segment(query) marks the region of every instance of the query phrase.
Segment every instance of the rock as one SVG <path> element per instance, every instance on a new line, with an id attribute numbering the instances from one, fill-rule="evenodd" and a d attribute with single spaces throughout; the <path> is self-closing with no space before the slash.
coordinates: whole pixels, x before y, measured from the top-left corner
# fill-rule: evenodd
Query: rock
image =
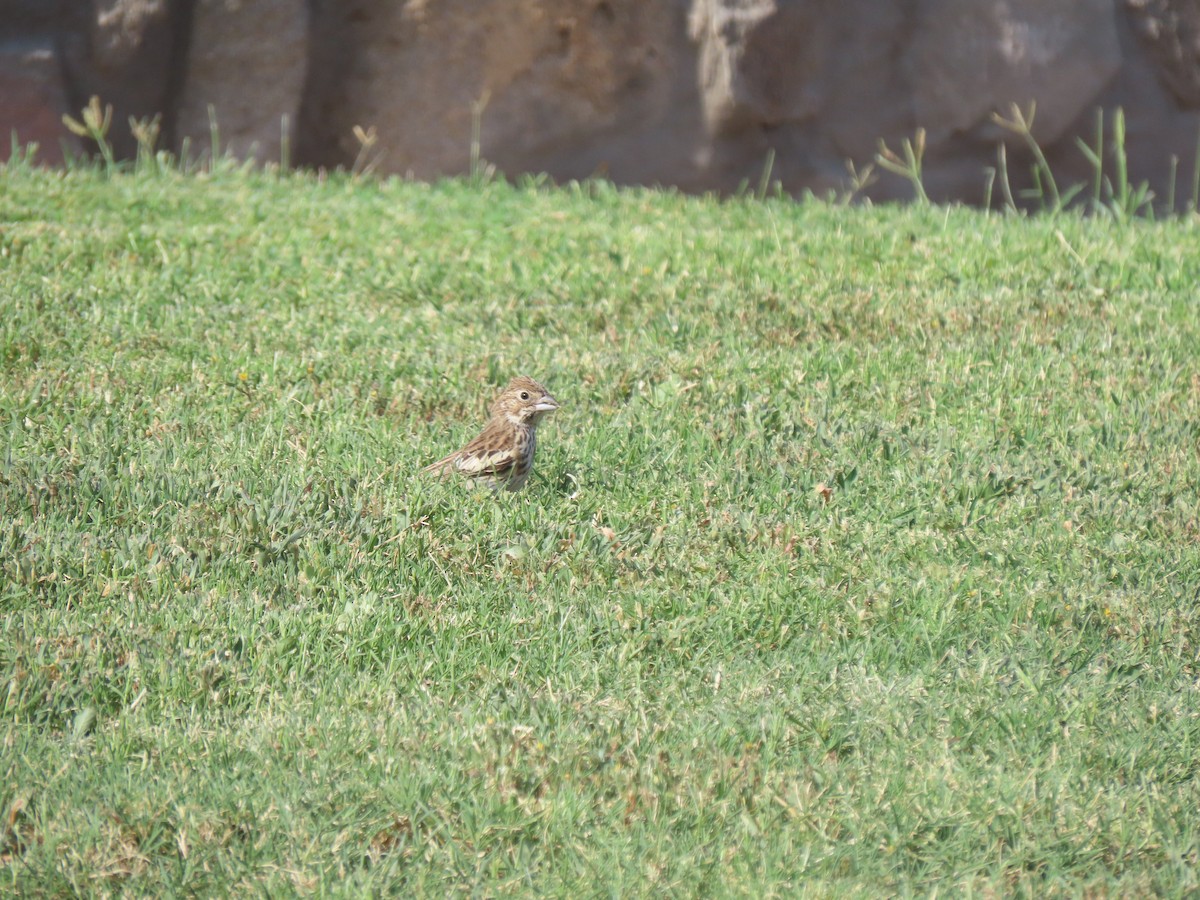
<path id="1" fill-rule="evenodd" d="M 188 140 L 192 154 L 212 151 L 209 105 L 215 109 L 221 152 L 264 162 L 281 161 L 283 124 L 285 116 L 291 142 L 295 133 L 307 71 L 308 47 L 307 0 L 197 0 L 191 21 L 190 46 L 175 125 L 174 141 L 177 146 Z"/>
<path id="2" fill-rule="evenodd" d="M 470 168 L 473 111 L 480 108 L 481 156 L 509 172 L 547 171 L 558 177 L 584 177 L 600 166 L 616 177 L 636 178 L 650 169 L 668 175 L 683 145 L 690 151 L 700 130 L 690 67 L 693 56 L 684 32 L 687 10 L 684 0 L 650 3 L 632 0 L 450 0 L 438 3 L 353 0 L 317 3 L 312 31 L 329 39 L 325 49 L 315 52 L 302 133 L 313 136 L 305 147 L 304 158 L 352 164 L 361 149 L 352 127 L 377 128 L 379 160 L 385 170 L 428 178 Z M 686 137 L 679 142 L 665 125 L 673 122 Z M 654 154 L 662 152 L 665 165 L 655 166 Z"/>
<path id="3" fill-rule="evenodd" d="M 902 69 L 910 73 L 914 120 L 927 130 L 934 141 L 978 128 L 988 130 L 991 113 L 1007 109 L 1014 102 L 1024 107 L 1036 100 L 1036 137 L 1046 143 L 1060 139 L 1070 124 L 1092 107 L 1122 63 L 1117 36 L 1117 17 L 1112 0 L 1004 0 L 923 0 L 918 10 Z"/>
<path id="4" fill-rule="evenodd" d="M 11 154 L 13 134 L 22 147 L 35 142 L 38 146 L 34 161 L 57 166 L 64 161 L 63 147 L 73 154 L 78 154 L 82 149 L 79 141 L 62 125 L 62 117 L 69 109 L 59 76 L 60 64 L 54 46 L 48 38 L 31 38 L 0 43 L 0 160 L 7 160 Z"/>
<path id="5" fill-rule="evenodd" d="M 1136 32 L 1138 21 L 1133 15 L 1119 15 L 1117 20 L 1122 59 L 1120 68 L 1100 95 L 1064 131 L 1063 138 L 1047 148 L 1047 158 L 1060 181 L 1089 183 L 1095 175 L 1075 145 L 1075 135 L 1094 145 L 1097 113 L 1104 111 L 1106 154 L 1104 176 L 1110 179 L 1115 176 L 1113 129 L 1116 110 L 1123 109 L 1126 122 L 1124 145 L 1130 182 L 1135 187 L 1144 180 L 1154 192 L 1159 209 L 1173 203 L 1168 194 L 1173 160 L 1177 167 L 1174 208 L 1179 209 L 1190 197 L 1191 179 L 1200 127 L 1200 113 L 1182 103 L 1173 90 L 1165 89 L 1161 59 L 1146 51 L 1146 45 Z"/>
<path id="6" fill-rule="evenodd" d="M 1181 105 L 1189 109 L 1200 108 L 1200 3 L 1190 0 L 1125 0 L 1134 29 L 1147 48 L 1161 79 Z"/>
<path id="7" fill-rule="evenodd" d="M 1014 192 L 1030 184 L 1031 157 L 1021 138 L 995 124 L 992 113 L 1037 100 L 1034 132 L 1062 187 L 1095 177 L 1076 140 L 1094 141 L 1096 108 L 1124 107 L 1130 176 L 1164 190 L 1176 165 L 1178 184 L 1189 184 L 1200 111 L 1200 0 L 839 0 L 397 0 L 8 0 L 6 40 L 0 53 L 0 112 L 30 124 L 21 131 L 55 135 L 58 109 L 79 110 L 93 93 L 116 106 L 113 142 L 119 155 L 134 155 L 126 119 L 163 113 L 163 145 L 209 148 L 209 104 L 215 107 L 223 147 L 238 156 L 273 162 L 281 156 L 280 117 L 294 121 L 294 162 L 314 166 L 358 166 L 428 178 L 465 173 L 473 165 L 473 121 L 479 122 L 479 157 L 509 176 L 544 172 L 559 180 L 601 174 L 615 181 L 728 192 L 768 174 L 792 194 L 846 190 L 848 160 L 861 170 L 875 159 L 880 139 L 896 150 L 921 127 L 926 133 L 923 185 L 934 199 L 979 202 L 1003 141 Z M 905 180 L 880 173 L 864 193 L 877 200 L 911 195 Z M 31 66 L 20 69 L 21 47 L 32 48 Z M 1110 130 L 1105 173 L 1112 174 Z"/>
<path id="8" fill-rule="evenodd" d="M 790 190 L 807 188 L 823 193 L 846 182 L 846 160 L 870 161 L 879 137 L 911 133 L 915 123 L 909 80 L 895 70 L 907 44 L 912 19 L 904 4 L 883 4 L 868 0 L 845 0 L 832 12 L 826 5 L 788 0 L 694 0 L 689 32 L 699 48 L 699 81 L 708 133 L 703 155 L 705 179 L 720 190 L 734 190 L 743 181 L 758 182 L 769 159 L 773 161 L 770 174 Z"/>
<path id="9" fill-rule="evenodd" d="M 66 77 L 64 88 L 72 109 L 79 111 L 93 94 L 114 107 L 113 124 L 109 139 L 118 157 L 133 158 L 138 147 L 129 127 L 129 118 L 146 119 L 162 113 L 164 142 L 170 142 L 181 77 L 180 63 L 186 59 L 188 3 L 169 4 L 166 0 L 72 0 L 66 3 L 59 37 Z"/>

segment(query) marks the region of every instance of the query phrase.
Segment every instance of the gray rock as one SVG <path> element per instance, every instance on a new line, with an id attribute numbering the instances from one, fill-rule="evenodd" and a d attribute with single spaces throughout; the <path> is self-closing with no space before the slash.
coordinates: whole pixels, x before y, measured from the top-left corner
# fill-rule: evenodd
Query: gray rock
<path id="1" fill-rule="evenodd" d="M 13 133 L 21 145 L 38 144 L 35 162 L 57 166 L 64 161 L 64 149 L 73 154 L 78 154 L 82 148 L 79 141 L 62 125 L 62 115 L 70 111 L 60 78 L 60 63 L 54 44 L 47 38 L 28 37 L 0 43 L 0 129 L 0 160 L 7 160 L 11 153 Z"/>
<path id="2" fill-rule="evenodd" d="M 265 162 L 281 158 L 280 118 L 292 122 L 292 161 L 316 167 L 364 165 L 425 178 L 465 173 L 472 164 L 472 121 L 478 115 L 480 156 L 509 176 L 544 172 L 559 180 L 601 174 L 619 183 L 676 185 L 686 190 L 732 191 L 744 182 L 757 183 L 767 163 L 787 191 L 824 193 L 847 186 L 847 160 L 861 168 L 873 161 L 881 138 L 894 148 L 921 127 L 927 135 L 924 183 L 933 198 L 979 202 L 1001 141 L 1015 190 L 1029 183 L 1030 155 L 1018 137 L 997 126 L 991 113 L 1037 101 L 1035 133 L 1062 185 L 1093 176 L 1075 140 L 1094 140 L 1096 108 L 1125 108 L 1130 174 L 1163 190 L 1175 157 L 1182 183 L 1189 183 L 1200 111 L 1200 0 L 693 0 L 77 0 L 10 0 L 0 56 L 0 127 L 36 137 L 46 149 L 63 108 L 76 111 L 95 93 L 116 107 L 113 141 L 120 155 L 136 152 L 125 119 L 163 113 L 163 145 L 209 149 L 209 104 L 215 108 L 224 150 Z M 879 199 L 909 195 L 905 181 L 883 174 L 866 192 Z M 34 48 L 34 63 L 21 69 L 19 47 Z M 355 129 L 376 141 L 364 154 Z"/>
<path id="3" fill-rule="evenodd" d="M 307 3 L 303 0 L 196 0 L 190 27 L 190 48 L 175 123 L 174 139 L 178 145 L 187 139 L 193 152 L 212 152 L 209 106 L 215 110 L 220 142 L 219 153 L 266 162 L 281 162 L 283 122 L 287 123 L 289 142 L 295 133 L 307 71 L 309 43 Z"/>
<path id="4" fill-rule="evenodd" d="M 180 82 L 179 61 L 186 57 L 186 28 L 187 3 L 168 4 L 165 0 L 78 0 L 64 4 L 64 18 L 58 37 L 64 72 L 63 89 L 76 116 L 92 95 L 113 108 L 113 127 L 108 139 L 119 157 L 134 157 L 138 147 L 128 125 L 129 118 L 148 119 L 161 112 L 164 138 L 170 142 Z"/>

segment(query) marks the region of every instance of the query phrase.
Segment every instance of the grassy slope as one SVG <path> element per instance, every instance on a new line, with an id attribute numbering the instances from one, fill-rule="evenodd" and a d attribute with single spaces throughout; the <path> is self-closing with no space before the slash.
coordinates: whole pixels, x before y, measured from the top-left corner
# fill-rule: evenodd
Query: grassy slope
<path id="1" fill-rule="evenodd" d="M 9 173 L 0 189 L 0 789 L 0 891 L 336 889 L 732 893 L 957 888 L 1166 891 L 1200 887 L 1198 508 L 1200 234 L 1194 224 L 995 218 L 964 210 L 842 209 L 818 204 L 713 202 L 645 192 L 353 183 L 231 175 L 196 178 Z M 471 435 L 493 385 L 521 371 L 543 380 L 565 406 L 543 429 L 538 478 L 521 496 L 496 498 L 415 477 L 416 469 Z"/>

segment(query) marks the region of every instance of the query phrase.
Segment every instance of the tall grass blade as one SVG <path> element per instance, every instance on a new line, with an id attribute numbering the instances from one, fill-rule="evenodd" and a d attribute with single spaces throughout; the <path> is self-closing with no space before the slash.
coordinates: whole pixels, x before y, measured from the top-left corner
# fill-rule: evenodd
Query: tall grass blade
<path id="1" fill-rule="evenodd" d="M 207 110 L 209 122 L 210 148 L 210 158 L 209 165 L 210 171 L 215 171 L 220 155 L 220 135 L 215 106 L 208 103 Z"/>
<path id="2" fill-rule="evenodd" d="M 1197 127 L 1197 137 L 1193 160 L 1192 180 L 1188 211 L 1193 213 L 1200 212 L 1200 126 Z"/>
<path id="3" fill-rule="evenodd" d="M 1008 174 L 1006 145 L 1001 141 L 997 147 L 998 169 L 1001 191 L 1005 204 L 1006 210 L 1014 213 L 1019 210 L 1015 203 Z"/>
<path id="4" fill-rule="evenodd" d="M 766 198 L 775 159 L 775 151 L 773 147 L 768 149 L 760 178 L 756 195 L 757 199 L 761 201 Z"/>
<path id="5" fill-rule="evenodd" d="M 1123 216 L 1130 212 L 1130 202 L 1131 196 L 1128 178 L 1125 142 L 1125 121 L 1123 109 L 1117 108 L 1114 113 L 1113 134 L 1113 142 L 1114 160 L 1116 169 L 1115 196 L 1115 202 Z"/>
<path id="6" fill-rule="evenodd" d="M 284 113 L 281 117 L 280 124 L 280 174 L 287 173 L 291 168 L 291 137 L 290 120 L 288 114 Z"/>
<path id="7" fill-rule="evenodd" d="M 1169 164 L 1169 170 L 1166 213 L 1168 217 L 1175 215 L 1176 197 L 1176 182 L 1179 159 L 1177 155 L 1171 154 Z"/>

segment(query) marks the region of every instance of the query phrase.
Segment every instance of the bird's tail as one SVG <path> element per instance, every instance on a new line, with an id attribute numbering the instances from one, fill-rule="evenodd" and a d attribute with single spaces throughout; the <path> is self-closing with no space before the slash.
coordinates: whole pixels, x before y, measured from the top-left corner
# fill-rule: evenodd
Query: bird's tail
<path id="1" fill-rule="evenodd" d="M 450 454 L 450 455 L 422 468 L 420 472 L 425 473 L 434 474 L 440 477 L 444 477 L 452 471 L 457 454 Z"/>

